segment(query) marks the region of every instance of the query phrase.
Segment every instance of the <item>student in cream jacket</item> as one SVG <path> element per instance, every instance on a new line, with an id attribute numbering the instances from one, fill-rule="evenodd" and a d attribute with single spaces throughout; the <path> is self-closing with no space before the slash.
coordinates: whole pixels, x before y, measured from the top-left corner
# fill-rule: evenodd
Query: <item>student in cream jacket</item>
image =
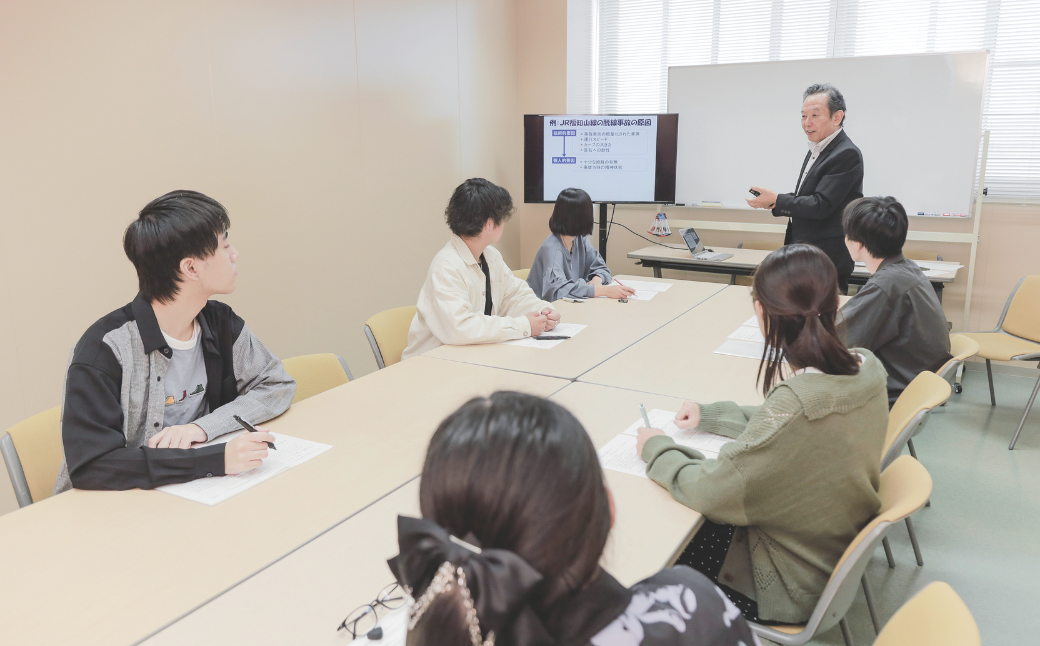
<path id="1" fill-rule="evenodd" d="M 513 210 L 511 198 L 504 189 L 482 179 L 470 179 L 457 188 L 446 210 L 447 220 L 453 232 L 451 239 L 434 257 L 418 299 L 417 312 L 410 326 L 407 345 L 401 359 L 407 359 L 444 344 L 460 345 L 498 342 L 534 336 L 552 330 L 561 318 L 551 304 L 538 298 L 526 282 L 514 276 L 492 244 L 500 240 L 506 220 Z M 490 285 L 490 304 L 487 296 Z"/>

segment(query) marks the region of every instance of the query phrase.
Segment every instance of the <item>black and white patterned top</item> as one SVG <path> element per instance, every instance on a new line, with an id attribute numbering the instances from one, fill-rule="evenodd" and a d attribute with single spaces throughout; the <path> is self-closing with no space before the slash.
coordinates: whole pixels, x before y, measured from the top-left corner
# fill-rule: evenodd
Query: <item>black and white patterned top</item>
<path id="1" fill-rule="evenodd" d="M 630 588 L 631 598 L 625 611 L 588 641 L 593 646 L 759 646 L 759 641 L 743 618 L 740 611 L 713 582 L 698 572 L 686 566 L 677 566 L 662 571 Z"/>

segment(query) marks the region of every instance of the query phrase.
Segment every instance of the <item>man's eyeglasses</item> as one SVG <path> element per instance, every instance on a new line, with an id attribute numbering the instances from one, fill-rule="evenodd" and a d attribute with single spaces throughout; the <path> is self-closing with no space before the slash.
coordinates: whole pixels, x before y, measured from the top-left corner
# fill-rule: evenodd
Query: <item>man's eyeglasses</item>
<path id="1" fill-rule="evenodd" d="M 377 595 L 373 602 L 358 607 L 347 616 L 336 630 L 347 630 L 354 640 L 361 635 L 366 635 L 375 627 L 378 620 L 377 614 L 379 609 L 395 610 L 403 605 L 406 599 L 404 591 L 396 581 L 383 588 Z"/>

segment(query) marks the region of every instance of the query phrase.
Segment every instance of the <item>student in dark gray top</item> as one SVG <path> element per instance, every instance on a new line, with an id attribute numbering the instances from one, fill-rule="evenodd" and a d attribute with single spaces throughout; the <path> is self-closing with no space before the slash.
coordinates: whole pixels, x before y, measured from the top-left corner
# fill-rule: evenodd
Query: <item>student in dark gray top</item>
<path id="1" fill-rule="evenodd" d="M 864 263 L 873 276 L 843 308 L 848 346 L 868 348 L 879 358 L 887 371 L 889 399 L 892 403 L 921 371 L 937 371 L 951 356 L 949 335 L 945 315 L 932 286 L 918 265 L 901 254 L 907 233 L 908 220 L 903 206 L 893 197 L 865 197 L 850 203 L 842 216 L 846 243 L 853 260 Z"/>
<path id="2" fill-rule="evenodd" d="M 528 277 L 528 283 L 536 294 L 545 301 L 554 301 L 561 298 L 591 298 L 597 296 L 605 296 L 611 298 L 624 298 L 634 293 L 632 289 L 618 285 L 609 285 L 612 281 L 611 274 L 602 257 L 589 240 L 593 227 L 594 220 L 592 200 L 583 189 L 567 188 L 559 194 L 549 224 L 551 233 L 542 244 L 537 253 Z"/>

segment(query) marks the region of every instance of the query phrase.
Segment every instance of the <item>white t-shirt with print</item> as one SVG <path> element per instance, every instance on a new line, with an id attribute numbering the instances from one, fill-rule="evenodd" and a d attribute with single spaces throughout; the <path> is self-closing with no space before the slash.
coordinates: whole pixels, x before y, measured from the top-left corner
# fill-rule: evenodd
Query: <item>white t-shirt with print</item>
<path id="1" fill-rule="evenodd" d="M 192 338 L 188 341 L 180 341 L 171 337 L 163 331 L 163 336 L 173 352 L 164 382 L 166 396 L 163 423 L 164 427 L 188 424 L 208 413 L 206 394 L 208 383 L 202 347 L 200 342 L 201 328 L 199 323 L 195 320 Z"/>

